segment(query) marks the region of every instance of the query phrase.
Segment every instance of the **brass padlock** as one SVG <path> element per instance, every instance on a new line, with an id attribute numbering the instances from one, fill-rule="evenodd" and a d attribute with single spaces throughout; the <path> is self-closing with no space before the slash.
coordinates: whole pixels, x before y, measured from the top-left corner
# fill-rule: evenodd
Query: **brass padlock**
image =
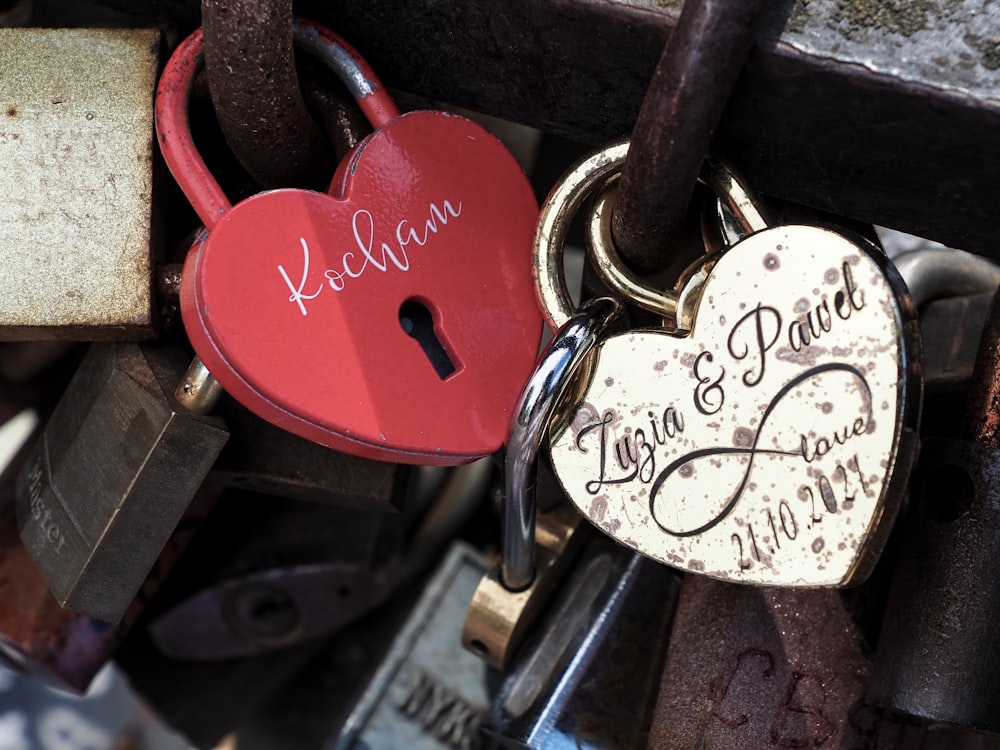
<path id="1" fill-rule="evenodd" d="M 501 563 L 484 576 L 470 604 L 462 638 L 464 646 L 497 668 L 506 670 L 569 567 L 587 534 L 581 516 L 565 504 L 536 516 L 535 479 L 537 454 L 550 422 L 557 418 L 560 404 L 584 367 L 597 339 L 618 320 L 622 309 L 614 300 L 603 298 L 585 304 L 560 330 L 549 343 L 521 395 L 511 421 L 506 451 Z"/>
<path id="2" fill-rule="evenodd" d="M 742 223 L 746 236 L 734 245 L 691 264 L 673 289 L 664 291 L 634 279 L 617 257 L 609 232 L 618 170 L 629 147 L 620 141 L 578 162 L 551 194 L 541 214 L 535 250 L 539 296 L 551 325 L 559 325 L 573 312 L 559 263 L 569 221 L 591 191 L 602 189 L 590 221 L 591 256 L 600 275 L 623 300 L 658 314 L 663 323 L 607 337 L 596 345 L 591 370 L 565 421 L 553 424 L 548 441 L 553 467 L 570 500 L 591 522 L 620 543 L 671 566 L 725 580 L 768 585 L 819 586 L 855 584 L 870 574 L 898 509 L 916 443 L 921 394 L 917 316 L 901 279 L 879 248 L 858 234 L 803 224 L 769 225 L 756 201 L 728 166 L 710 158 L 701 176 Z"/>

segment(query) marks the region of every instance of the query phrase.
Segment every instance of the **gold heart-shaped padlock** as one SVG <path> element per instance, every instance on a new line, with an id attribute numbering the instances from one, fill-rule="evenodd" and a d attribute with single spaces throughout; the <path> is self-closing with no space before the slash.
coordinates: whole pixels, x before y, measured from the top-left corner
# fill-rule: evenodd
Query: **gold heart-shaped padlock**
<path id="1" fill-rule="evenodd" d="M 707 162 L 702 178 L 739 219 L 747 236 L 721 252 L 706 256 L 685 272 L 673 290 L 663 293 L 635 281 L 617 258 L 610 240 L 609 219 L 616 187 L 613 176 L 623 162 L 629 144 L 624 141 L 578 164 L 547 200 L 536 237 L 537 290 L 551 326 L 558 328 L 572 310 L 560 269 L 565 232 L 572 214 L 594 188 L 603 188 L 591 221 L 591 254 L 612 289 L 626 289 L 629 300 L 660 313 L 663 327 L 633 330 L 607 337 L 594 348 L 563 419 L 550 427 L 549 446 L 553 467 L 566 493 L 582 514 L 617 541 L 671 566 L 724 580 L 769 585 L 808 586 L 846 585 L 864 580 L 875 563 L 897 510 L 915 449 L 921 394 L 917 317 L 903 282 L 883 253 L 862 237 L 815 225 L 767 226 L 751 196 L 727 168 Z"/>

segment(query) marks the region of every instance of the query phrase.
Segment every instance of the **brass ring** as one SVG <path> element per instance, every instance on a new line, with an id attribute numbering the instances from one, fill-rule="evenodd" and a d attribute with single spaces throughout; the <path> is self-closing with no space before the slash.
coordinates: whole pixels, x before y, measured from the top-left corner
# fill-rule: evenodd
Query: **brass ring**
<path id="1" fill-rule="evenodd" d="M 598 275 L 616 295 L 628 300 L 629 304 L 651 312 L 674 324 L 680 295 L 674 290 L 662 291 L 631 272 L 617 252 L 611 230 L 611 220 L 618 193 L 618 175 L 613 175 L 606 182 L 597 197 L 587 226 L 588 240 L 588 254 Z M 705 160 L 699 180 L 713 191 L 720 201 L 720 216 L 722 202 L 728 207 L 744 235 L 748 235 L 767 228 L 768 224 L 754 196 L 730 166 L 715 155 Z M 723 225 L 723 235 L 728 242 L 735 241 Z"/>
<path id="2" fill-rule="evenodd" d="M 571 318 L 575 311 L 565 280 L 562 263 L 566 237 L 574 216 L 593 190 L 609 176 L 621 170 L 630 142 L 623 139 L 576 163 L 555 187 L 542 206 L 534 242 L 534 279 L 539 302 L 548 325 L 553 331 L 557 330 Z"/>

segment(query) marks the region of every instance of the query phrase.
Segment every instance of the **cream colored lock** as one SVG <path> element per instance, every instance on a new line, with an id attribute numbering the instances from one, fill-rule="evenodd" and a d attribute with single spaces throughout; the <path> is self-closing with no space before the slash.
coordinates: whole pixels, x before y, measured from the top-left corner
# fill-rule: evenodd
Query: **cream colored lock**
<path id="1" fill-rule="evenodd" d="M 155 333 L 151 276 L 154 264 L 153 95 L 159 63 L 160 33 L 151 29 L 0 29 L 0 232 L 5 263 L 0 264 L 0 340 L 82 340 L 151 338 Z"/>
<path id="2" fill-rule="evenodd" d="M 593 189 L 602 190 L 590 223 L 594 265 L 622 299 L 658 312 L 664 326 L 623 332 L 597 342 L 586 388 L 565 410 L 569 418 L 551 426 L 549 445 L 553 467 L 568 497 L 593 524 L 623 544 L 674 567 L 724 580 L 769 585 L 806 586 L 844 585 L 863 580 L 875 562 L 896 513 L 915 447 L 921 391 L 915 311 L 899 276 L 881 252 L 861 237 L 817 226 L 767 226 L 750 194 L 726 167 L 709 162 L 702 177 L 739 218 L 747 237 L 721 252 L 707 256 L 686 271 L 673 290 L 663 293 L 633 278 L 616 257 L 608 229 L 615 188 L 613 176 L 624 160 L 628 142 L 606 149 L 573 168 L 543 207 L 536 243 L 539 295 L 551 324 L 559 325 L 572 310 L 561 276 L 561 247 L 571 215 Z"/>

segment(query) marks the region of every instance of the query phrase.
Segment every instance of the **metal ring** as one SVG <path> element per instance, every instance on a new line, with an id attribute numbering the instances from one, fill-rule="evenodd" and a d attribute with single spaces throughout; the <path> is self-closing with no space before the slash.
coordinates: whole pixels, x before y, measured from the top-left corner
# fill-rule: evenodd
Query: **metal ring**
<path id="1" fill-rule="evenodd" d="M 613 175 L 606 182 L 596 198 L 587 227 L 589 256 L 597 273 L 610 289 L 633 305 L 667 319 L 673 321 L 677 312 L 678 296 L 675 291 L 661 291 L 633 273 L 622 260 L 613 241 L 611 221 L 618 193 L 619 175 Z M 768 225 L 757 200 L 731 167 L 716 155 L 705 160 L 698 181 L 708 186 L 720 200 L 719 213 L 724 202 L 744 233 L 749 234 L 765 229 Z M 728 241 L 732 237 L 723 225 L 723 235 Z"/>
<path id="2" fill-rule="evenodd" d="M 519 398 L 510 424 L 505 461 L 505 488 L 502 515 L 502 553 L 500 579 L 504 586 L 515 591 L 524 589 L 531 584 L 534 575 L 535 487 L 536 458 L 552 418 L 587 354 L 591 352 L 598 341 L 623 312 L 621 306 L 615 299 L 604 297 L 588 301 L 562 325 L 545 350 Z"/>
<path id="3" fill-rule="evenodd" d="M 621 170 L 629 145 L 628 139 L 613 144 L 576 163 L 559 182 L 547 198 L 541 209 L 534 242 L 534 277 L 539 303 L 548 324 L 552 330 L 560 329 L 574 314 L 575 310 L 565 281 L 562 262 L 567 234 L 574 216 L 595 187 L 612 174 Z"/>
<path id="4" fill-rule="evenodd" d="M 654 288 L 632 273 L 620 258 L 611 235 L 611 217 L 617 192 L 617 178 L 623 166 L 630 142 L 626 139 L 612 144 L 573 165 L 550 194 L 542 206 L 534 242 L 534 256 L 536 293 L 548 324 L 553 330 L 560 328 L 574 313 L 574 307 L 564 278 L 562 262 L 566 238 L 571 224 L 578 210 L 597 187 L 601 188 L 588 224 L 589 255 L 603 281 L 614 291 L 629 302 L 663 317 L 673 317 L 677 306 L 677 294 Z M 752 193 L 734 171 L 722 160 L 714 156 L 705 160 L 699 181 L 708 185 L 727 205 L 743 229 L 749 234 L 766 228 L 768 223 Z"/>
<path id="5" fill-rule="evenodd" d="M 676 294 L 655 288 L 631 271 L 622 260 L 613 240 L 611 222 L 619 191 L 620 173 L 610 177 L 597 195 L 587 224 L 588 244 L 588 254 L 598 275 L 611 290 L 634 306 L 650 311 L 662 318 L 672 321 L 675 317 L 678 301 Z"/>

